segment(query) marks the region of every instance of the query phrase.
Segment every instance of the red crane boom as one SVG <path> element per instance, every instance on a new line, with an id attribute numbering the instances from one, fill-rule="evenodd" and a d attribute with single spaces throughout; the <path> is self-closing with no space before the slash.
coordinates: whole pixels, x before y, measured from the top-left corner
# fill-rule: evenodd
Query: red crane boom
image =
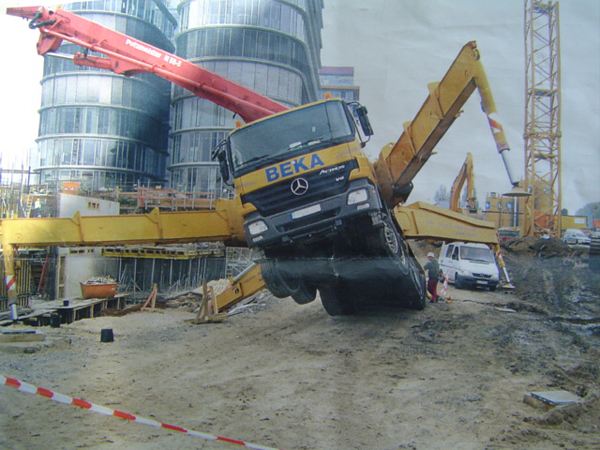
<path id="1" fill-rule="evenodd" d="M 30 28 L 38 28 L 41 34 L 36 48 L 40 56 L 57 50 L 63 39 L 95 52 L 105 54 L 107 57 L 95 57 L 80 53 L 74 55 L 73 60 L 76 65 L 106 69 L 127 76 L 142 73 L 153 73 L 192 92 L 197 96 L 211 101 L 239 115 L 246 123 L 289 109 L 281 104 L 229 80 L 197 66 L 186 60 L 143 42 L 104 27 L 65 10 L 50 11 L 43 7 L 9 7 L 6 14 L 30 19 Z"/>

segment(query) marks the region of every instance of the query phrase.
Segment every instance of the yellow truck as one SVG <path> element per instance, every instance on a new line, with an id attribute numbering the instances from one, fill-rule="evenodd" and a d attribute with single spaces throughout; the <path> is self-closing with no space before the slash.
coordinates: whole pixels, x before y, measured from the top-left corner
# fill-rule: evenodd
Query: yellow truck
<path id="1" fill-rule="evenodd" d="M 29 7 L 7 9 L 8 14 L 30 19 L 30 27 L 40 30 L 39 54 L 55 51 L 64 39 L 106 56 L 93 58 L 86 53 L 73 56 L 75 64 L 102 68 L 127 75 L 150 71 L 237 113 L 248 123 L 235 129 L 214 151 L 223 177 L 235 187 L 235 199 L 220 201 L 214 211 L 105 218 L 30 219 L 25 222 L 2 221 L 2 241 L 8 280 L 13 250 L 19 246 L 52 245 L 100 245 L 110 243 L 155 243 L 221 240 L 231 244 L 251 246 L 265 285 L 277 297 L 291 296 L 300 305 L 314 300 L 318 291 L 325 310 L 332 315 L 355 313 L 381 303 L 422 310 L 426 306 L 425 275 L 407 243 L 408 238 L 487 243 L 497 250 L 498 238 L 493 225 L 422 203 L 402 207 L 412 191 L 412 180 L 431 156 L 435 146 L 460 113 L 461 107 L 477 88 L 497 146 L 513 186 L 517 186 L 505 156 L 509 148 L 502 130 L 475 41 L 465 45 L 441 82 L 429 85 L 430 94 L 412 122 L 406 124 L 399 140 L 384 147 L 374 164 L 362 152 L 373 132 L 364 106 L 339 99 L 329 99 L 290 109 L 150 45 L 105 28 L 66 11 Z"/>

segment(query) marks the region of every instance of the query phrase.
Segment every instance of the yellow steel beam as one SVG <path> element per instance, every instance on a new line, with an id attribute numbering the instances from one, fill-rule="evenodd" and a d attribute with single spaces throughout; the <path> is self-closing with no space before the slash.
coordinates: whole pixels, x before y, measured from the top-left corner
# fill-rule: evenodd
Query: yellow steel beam
<path id="1" fill-rule="evenodd" d="M 260 269 L 259 264 L 254 264 L 245 271 L 240 274 L 236 279 L 232 280 L 232 285 L 220 294 L 216 296 L 216 306 L 215 304 L 216 314 L 231 307 L 252 295 L 264 289 L 266 289 Z"/>
<path id="2" fill-rule="evenodd" d="M 11 245 L 19 247 L 87 245 L 140 244 L 144 243 L 161 244 L 192 242 L 225 241 L 245 246 L 245 238 L 237 202 L 233 200 L 218 200 L 215 210 L 207 211 L 177 212 L 160 213 L 157 208 L 148 214 L 138 215 L 106 216 L 81 216 L 77 214 L 71 219 L 45 218 L 1 220 L 0 224 L 3 246 Z"/>
<path id="3" fill-rule="evenodd" d="M 446 241 L 476 242 L 491 245 L 498 244 L 498 236 L 494 223 L 477 219 L 423 202 L 417 202 L 410 205 L 395 207 L 394 214 L 404 232 L 405 237 L 409 239 L 432 239 Z"/>

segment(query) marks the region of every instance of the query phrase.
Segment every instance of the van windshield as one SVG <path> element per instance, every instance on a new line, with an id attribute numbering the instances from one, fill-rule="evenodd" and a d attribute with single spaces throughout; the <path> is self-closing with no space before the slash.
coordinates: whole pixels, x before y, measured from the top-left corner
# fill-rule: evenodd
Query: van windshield
<path id="1" fill-rule="evenodd" d="M 461 246 L 460 251 L 460 258 L 463 260 L 468 260 L 472 261 L 490 263 L 494 263 L 494 257 L 491 249 L 487 248 L 478 248 L 465 246 Z"/>

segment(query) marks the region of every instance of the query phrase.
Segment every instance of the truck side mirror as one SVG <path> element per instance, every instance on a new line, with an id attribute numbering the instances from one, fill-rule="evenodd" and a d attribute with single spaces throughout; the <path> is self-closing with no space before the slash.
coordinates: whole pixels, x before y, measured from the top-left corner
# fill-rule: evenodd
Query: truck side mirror
<path id="1" fill-rule="evenodd" d="M 223 181 L 226 182 L 229 180 L 230 176 L 229 169 L 226 152 L 224 151 L 218 153 L 217 156 L 220 171 Z"/>
<path id="2" fill-rule="evenodd" d="M 356 109 L 356 113 L 358 117 L 361 127 L 365 136 L 372 136 L 374 133 L 368 117 L 368 112 L 366 106 L 361 106 Z"/>

